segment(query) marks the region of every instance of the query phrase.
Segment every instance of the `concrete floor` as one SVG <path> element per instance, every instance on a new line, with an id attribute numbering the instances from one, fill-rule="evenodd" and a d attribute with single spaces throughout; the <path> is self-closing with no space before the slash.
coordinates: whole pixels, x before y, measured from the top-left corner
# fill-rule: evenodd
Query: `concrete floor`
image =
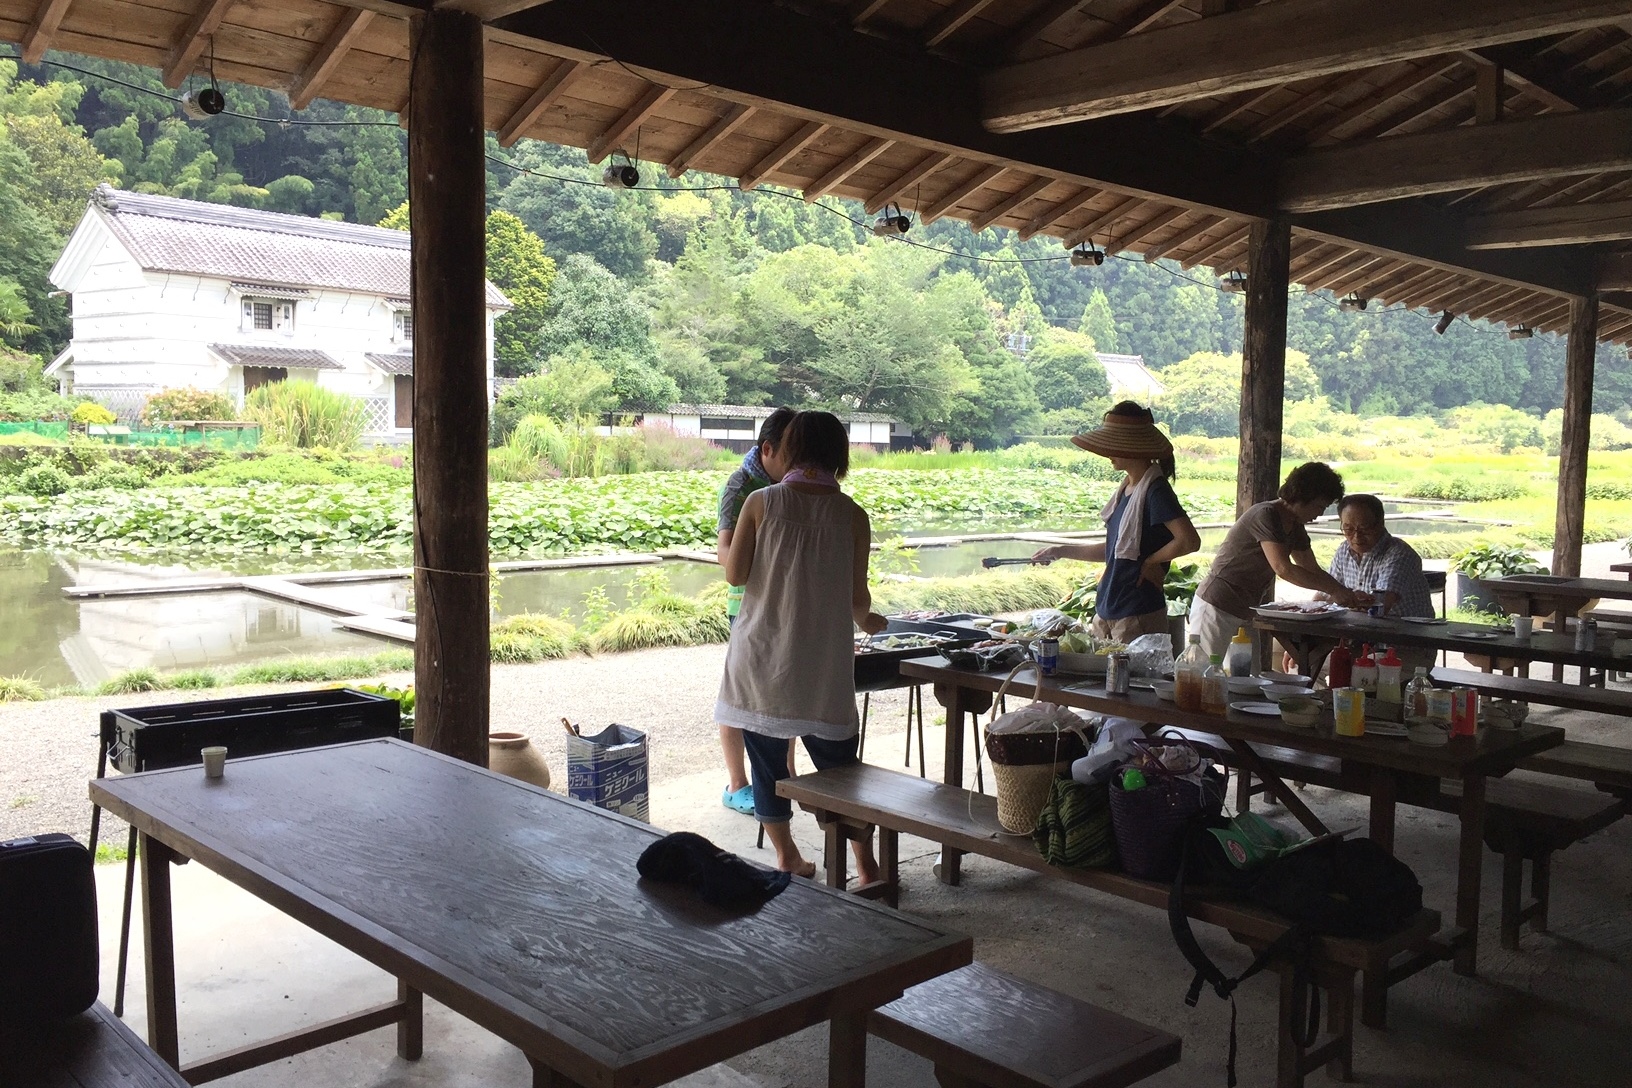
<path id="1" fill-rule="evenodd" d="M 1485 925 L 1478 979 L 1463 979 L 1439 964 L 1392 990 L 1390 1030 L 1357 1029 L 1355 1068 L 1360 1083 L 1390 1086 L 1466 1085 L 1481 1088 L 1632 1085 L 1632 821 L 1624 821 L 1555 857 L 1553 932 L 1525 935 L 1518 953 L 1501 951 L 1495 937 L 1499 861 L 1488 854 L 1484 879 Z M 944 888 L 930 874 L 934 845 L 903 839 L 903 909 L 976 937 L 976 958 L 1174 1032 L 1185 1040 L 1182 1064 L 1142 1083 L 1158 1086 L 1223 1085 L 1229 1006 L 1209 995 L 1192 1011 L 1181 1000 L 1191 973 L 1172 943 L 1163 913 L 978 858 L 966 859 L 964 886 Z M 185 1062 L 377 1003 L 395 995 L 390 977 L 191 863 L 174 871 L 182 1058 Z M 517 1050 L 454 1013 L 427 1001 L 424 1059 L 411 1064 L 395 1057 L 393 1031 L 381 1030 L 222 1081 L 230 1088 L 478 1088 L 529 1085 L 529 1066 Z M 761 1048 L 683 1082 L 690 1088 L 776 1088 L 825 1084 L 826 1029 L 818 1028 Z M 710 771 L 656 784 L 652 819 L 662 827 L 696 830 L 728 849 L 768 863 L 771 855 L 754 853 L 754 823 L 718 805 L 719 775 Z M 1398 848 L 1424 882 L 1428 903 L 1450 914 L 1456 838 L 1453 821 L 1441 814 L 1401 807 Z M 1267 974 L 1238 992 L 1242 1085 L 1273 1084 L 1275 986 Z M 894 1088 L 932 1088 L 929 1063 L 875 1039 L 869 1050 L 869 1082 Z M 105 1001 L 111 1002 L 123 866 L 100 868 Z M 1332 827 L 1365 824 L 1364 800 L 1311 787 L 1305 796 Z M 1197 927 L 1202 944 L 1229 973 L 1246 966 L 1244 952 L 1216 930 Z M 896 766 L 903 737 L 873 725 L 869 761 Z M 139 942 L 125 1017 L 140 1033 L 145 1029 Z M 1611 736 L 1616 723 L 1570 715 L 1572 736 Z M 808 857 L 821 856 L 815 824 L 802 815 L 795 824 Z M 929 774 L 936 775 L 942 730 L 929 729 Z"/>

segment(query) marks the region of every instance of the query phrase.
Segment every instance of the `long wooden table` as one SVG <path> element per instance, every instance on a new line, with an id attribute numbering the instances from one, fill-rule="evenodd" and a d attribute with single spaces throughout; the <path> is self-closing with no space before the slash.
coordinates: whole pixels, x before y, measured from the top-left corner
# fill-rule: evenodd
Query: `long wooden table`
<path id="1" fill-rule="evenodd" d="M 1298 662 L 1300 671 L 1312 677 L 1336 641 L 1347 638 L 1353 646 L 1365 643 L 1422 647 L 1485 658 L 1492 667 L 1497 658 L 1578 666 L 1583 672 L 1632 670 L 1632 647 L 1618 649 L 1612 639 L 1603 639 L 1592 651 L 1576 651 L 1573 636 L 1537 630 L 1527 640 L 1480 625 L 1459 623 L 1417 624 L 1396 619 L 1356 618 L 1350 613 L 1296 619 L 1258 615 L 1253 626 L 1280 641 Z M 1495 638 L 1468 637 L 1467 632 L 1495 632 Z"/>
<path id="2" fill-rule="evenodd" d="M 179 1060 L 169 866 L 177 856 L 196 860 L 399 978 L 398 1001 L 295 1034 L 179 1067 L 194 1085 L 395 1022 L 400 1055 L 420 1055 L 420 994 L 428 994 L 516 1045 L 532 1061 L 537 1088 L 646 1088 L 664 1083 L 812 1025 L 831 1020 L 829 1084 L 848 1086 L 864 1083 L 866 1015 L 913 985 L 972 962 L 972 940 L 800 878 L 755 913 L 732 914 L 710 906 L 688 888 L 639 879 L 635 860 L 661 831 L 396 740 L 379 740 L 229 761 L 224 779 L 206 780 L 197 766 L 92 781 L 91 798 L 138 829 L 141 843 L 150 1045 L 174 1066 Z"/>
<path id="3" fill-rule="evenodd" d="M 1539 575 L 1511 575 L 1503 578 L 1476 580 L 1479 587 L 1495 595 L 1504 609 L 1526 615 L 1548 615 L 1560 621 L 1564 615 L 1577 615 L 1589 601 L 1601 599 L 1632 600 L 1632 581 L 1609 579 Z"/>
<path id="4" fill-rule="evenodd" d="M 1250 771 L 1314 834 L 1328 830 L 1294 791 L 1260 760 L 1251 745 L 1271 745 L 1340 760 L 1342 775 L 1361 783 L 1370 797 L 1370 836 L 1392 850 L 1396 803 L 1423 791 L 1438 793 L 1441 779 L 1454 779 L 1461 784 L 1459 853 L 1456 916 L 1456 967 L 1460 974 L 1473 974 L 1476 962 L 1487 777 L 1505 775 L 1521 759 L 1562 743 L 1564 730 L 1527 724 L 1515 731 L 1482 730 L 1477 737 L 1459 737 L 1438 748 L 1413 745 L 1403 739 L 1376 737 L 1341 737 L 1332 733 L 1330 715 L 1315 729 L 1295 729 L 1274 718 L 1231 711 L 1224 715 L 1182 709 L 1139 689 L 1125 696 L 1106 695 L 1101 682 L 1062 677 L 1044 682 L 1040 698 L 1066 706 L 1215 734 L 1226 739 L 1243 769 Z M 982 711 L 1005 682 L 1004 675 L 951 667 L 942 657 L 902 662 L 901 673 L 935 685 L 936 696 L 946 708 L 946 783 L 963 784 L 963 714 Z M 1039 697 L 1035 673 L 1028 668 L 1017 675 L 1008 690 L 1019 698 Z M 958 854 L 946 849 L 941 862 L 941 879 L 954 884 L 958 876 Z"/>

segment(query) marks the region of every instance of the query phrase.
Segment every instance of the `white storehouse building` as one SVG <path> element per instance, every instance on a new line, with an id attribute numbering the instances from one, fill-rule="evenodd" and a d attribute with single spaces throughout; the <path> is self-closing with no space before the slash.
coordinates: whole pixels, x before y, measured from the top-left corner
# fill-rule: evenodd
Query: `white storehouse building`
<path id="1" fill-rule="evenodd" d="M 385 438 L 411 429 L 413 368 L 409 233 L 400 231 L 117 190 L 105 184 L 98 187 L 49 277 L 56 287 L 72 296 L 73 339 L 46 369 L 62 388 L 99 400 L 127 422 L 137 417 L 147 396 L 163 388 L 190 387 L 224 393 L 238 403 L 258 385 L 298 377 L 361 398 L 368 407 L 367 433 Z M 499 290 L 488 283 L 486 366 L 489 396 L 493 387 L 493 321 L 511 306 Z"/>

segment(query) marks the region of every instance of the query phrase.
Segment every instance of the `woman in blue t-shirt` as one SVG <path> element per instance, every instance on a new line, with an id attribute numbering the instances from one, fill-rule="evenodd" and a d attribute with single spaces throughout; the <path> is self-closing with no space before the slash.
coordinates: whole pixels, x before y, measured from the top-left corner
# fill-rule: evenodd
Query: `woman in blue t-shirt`
<path id="1" fill-rule="evenodd" d="M 1101 514 L 1106 524 L 1106 541 L 1080 545 L 1055 545 L 1038 550 L 1032 560 L 1042 563 L 1064 558 L 1104 563 L 1091 633 L 1126 643 L 1143 634 L 1168 632 L 1169 625 L 1163 584 L 1171 561 L 1199 550 L 1200 537 L 1169 482 L 1175 473 L 1172 443 L 1156 426 L 1150 410 L 1125 400 L 1111 408 L 1100 427 L 1071 439 L 1077 447 L 1108 458 L 1114 468 L 1125 473 L 1125 478 Z"/>

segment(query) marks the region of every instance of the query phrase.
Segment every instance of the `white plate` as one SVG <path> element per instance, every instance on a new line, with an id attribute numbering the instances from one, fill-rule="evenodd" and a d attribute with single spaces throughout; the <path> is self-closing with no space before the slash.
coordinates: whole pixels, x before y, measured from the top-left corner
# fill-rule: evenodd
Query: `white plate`
<path id="1" fill-rule="evenodd" d="M 1275 703 L 1256 701 L 1242 701 L 1228 704 L 1231 710 L 1254 715 L 1276 717 L 1280 716 L 1279 708 Z"/>
<path id="2" fill-rule="evenodd" d="M 1263 677 L 1251 676 L 1242 677 L 1228 677 L 1226 682 L 1228 689 L 1232 694 L 1243 695 L 1249 695 L 1256 694 L 1271 682 Z"/>
<path id="3" fill-rule="evenodd" d="M 1288 685 L 1307 685 L 1311 678 L 1302 674 L 1293 674 L 1271 671 L 1265 671 L 1259 675 L 1269 683 Z"/>
<path id="4" fill-rule="evenodd" d="M 1455 630 L 1447 633 L 1454 638 L 1476 640 L 1493 640 L 1499 637 L 1499 633 L 1490 631 L 1464 630 Z"/>
<path id="5" fill-rule="evenodd" d="M 1327 604 L 1317 610 L 1305 611 L 1300 608 L 1277 607 L 1274 603 L 1270 605 L 1256 606 L 1253 610 L 1259 615 L 1268 618 L 1278 618 L 1294 620 L 1310 620 L 1328 618 L 1345 613 L 1347 610 L 1335 604 Z"/>
<path id="6" fill-rule="evenodd" d="M 1434 625 L 1445 625 L 1447 621 L 1440 618 L 1408 617 L 1402 617 L 1400 621 L 1408 624 L 1425 626 Z"/>
<path id="7" fill-rule="evenodd" d="M 1383 737 L 1404 738 L 1408 736 L 1406 727 L 1398 723 L 1368 719 L 1365 722 L 1365 734 Z"/>

